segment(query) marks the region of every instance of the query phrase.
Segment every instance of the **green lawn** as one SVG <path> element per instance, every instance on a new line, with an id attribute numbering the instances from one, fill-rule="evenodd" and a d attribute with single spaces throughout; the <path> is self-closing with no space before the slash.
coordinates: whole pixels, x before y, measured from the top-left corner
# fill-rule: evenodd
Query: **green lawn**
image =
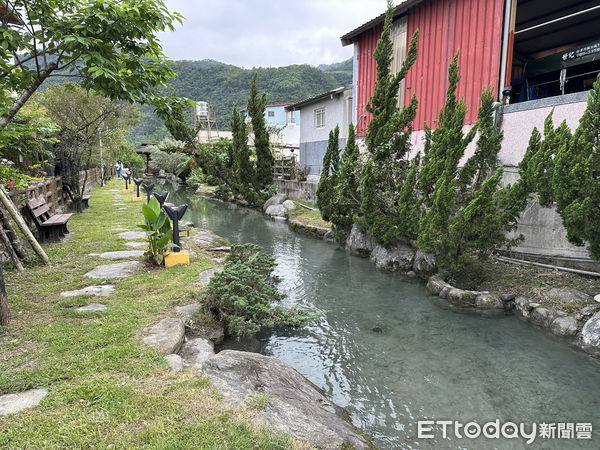
<path id="1" fill-rule="evenodd" d="M 318 209 L 313 210 L 305 208 L 299 205 L 308 206 L 312 208 L 316 208 L 315 204 L 307 201 L 299 200 L 293 200 L 296 204 L 296 209 L 289 212 L 290 217 L 297 220 L 306 225 L 318 227 L 331 228 L 332 224 L 322 219 L 320 213 Z"/>
<path id="2" fill-rule="evenodd" d="M 0 448 L 133 448 L 287 448 L 299 445 L 285 436 L 251 426 L 252 404 L 243 410 L 228 410 L 222 406 L 219 395 L 206 379 L 199 378 L 189 371 L 171 373 L 162 356 L 140 342 L 141 331 L 161 318 L 172 314 L 173 306 L 191 303 L 199 295 L 198 272 L 215 264 L 205 255 L 198 255 L 190 265 L 166 269 L 148 269 L 128 278 L 105 281 L 117 286 L 110 297 L 60 297 L 59 292 L 102 283 L 82 276 L 96 265 L 112 262 L 88 254 L 128 249 L 110 228 L 119 227 L 134 229 L 141 220 L 141 204 L 130 202 L 131 195 L 118 193 L 126 205 L 127 210 L 118 210 L 108 189 L 121 188 L 121 183 L 115 180 L 106 187 L 94 189 L 89 210 L 73 216 L 69 224 L 72 234 L 63 242 L 44 246 L 51 260 L 51 267 L 31 263 L 24 273 L 7 273 L 7 286 L 13 322 L 0 333 L 0 394 L 13 393 L 33 388 L 46 388 L 51 392 L 39 406 L 11 416 L 0 417 Z M 103 303 L 109 308 L 101 313 L 77 314 L 73 308 L 93 302 Z"/>

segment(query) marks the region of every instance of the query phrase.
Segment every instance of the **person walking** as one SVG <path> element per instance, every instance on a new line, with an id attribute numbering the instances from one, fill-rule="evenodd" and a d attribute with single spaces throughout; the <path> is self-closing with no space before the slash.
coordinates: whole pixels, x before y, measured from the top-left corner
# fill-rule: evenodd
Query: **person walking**
<path id="1" fill-rule="evenodd" d="M 116 170 L 118 178 L 122 178 L 123 165 L 121 161 L 122 160 L 118 160 L 116 164 L 115 165 Z"/>

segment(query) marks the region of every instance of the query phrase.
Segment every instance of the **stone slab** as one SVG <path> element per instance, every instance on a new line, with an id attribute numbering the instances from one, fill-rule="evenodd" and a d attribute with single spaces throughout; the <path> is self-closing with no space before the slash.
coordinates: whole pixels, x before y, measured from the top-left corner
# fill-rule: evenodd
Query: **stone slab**
<path id="1" fill-rule="evenodd" d="M 80 313 L 93 312 L 98 312 L 106 310 L 107 308 L 105 305 L 97 303 L 92 303 L 86 306 L 76 308 L 76 311 Z"/>
<path id="2" fill-rule="evenodd" d="M 103 265 L 97 267 L 86 273 L 84 276 L 89 278 L 100 279 L 109 279 L 127 277 L 142 269 L 143 263 L 139 261 L 127 261 L 118 263 Z"/>
<path id="3" fill-rule="evenodd" d="M 125 244 L 128 248 L 129 247 L 135 248 L 144 247 L 148 245 L 146 242 L 139 242 L 134 241 L 130 242 L 126 242 Z"/>
<path id="4" fill-rule="evenodd" d="M 123 251 L 115 251 L 107 252 L 100 254 L 100 257 L 104 259 L 117 259 L 139 257 L 143 256 L 144 251 L 140 250 L 125 250 Z"/>
<path id="5" fill-rule="evenodd" d="M 143 231 L 127 231 L 125 232 L 120 233 L 117 235 L 119 238 L 126 239 L 145 239 L 147 234 Z"/>
<path id="6" fill-rule="evenodd" d="M 34 389 L 15 394 L 8 394 L 0 396 L 0 416 L 3 416 L 17 413 L 25 409 L 36 406 L 48 395 L 48 391 L 45 389 Z"/>
<path id="7" fill-rule="evenodd" d="M 104 297 L 111 295 L 114 290 L 115 285 L 97 285 L 93 286 L 89 286 L 78 290 L 67 291 L 61 292 L 60 296 L 67 297 L 71 297 L 83 295 L 99 296 Z"/>

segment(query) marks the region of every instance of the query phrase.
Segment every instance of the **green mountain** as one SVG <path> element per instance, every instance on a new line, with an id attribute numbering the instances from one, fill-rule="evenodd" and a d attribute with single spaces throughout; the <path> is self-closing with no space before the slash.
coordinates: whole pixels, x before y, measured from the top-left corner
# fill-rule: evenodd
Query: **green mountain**
<path id="1" fill-rule="evenodd" d="M 280 67 L 246 69 L 212 60 L 200 61 L 176 61 L 174 67 L 177 77 L 171 83 L 178 96 L 208 102 L 215 111 L 218 126 L 220 130 L 228 130 L 231 111 L 235 104 L 239 108 L 245 108 L 253 74 L 258 72 L 258 89 L 267 94 L 267 104 L 274 103 L 296 102 L 313 96 L 348 83 L 348 62 L 350 65 L 349 74 L 350 84 L 352 79 L 352 60 L 345 61 L 340 65 L 323 66 L 319 68 L 305 64 Z M 142 123 L 132 131 L 131 139 L 135 142 L 159 140 L 168 133 L 149 107 L 142 107 Z"/>
<path id="2" fill-rule="evenodd" d="M 174 69 L 177 75 L 172 82 L 172 86 L 178 96 L 189 98 L 196 101 L 207 101 L 215 111 L 218 129 L 228 131 L 231 112 L 234 105 L 245 109 L 252 77 L 258 72 L 258 89 L 267 94 L 267 104 L 294 102 L 302 100 L 341 86 L 350 86 L 352 81 L 352 59 L 343 62 L 315 67 L 308 65 L 292 65 L 283 67 L 246 69 L 212 60 L 189 61 L 183 60 L 174 62 Z M 131 131 L 130 141 L 137 145 L 143 142 L 158 141 L 169 134 L 161 121 L 154 115 L 152 107 L 140 105 L 141 115 L 140 124 Z M 42 89 L 51 84 L 77 80 L 58 77 L 45 81 Z M 33 67 L 34 61 L 26 63 Z"/>
<path id="3" fill-rule="evenodd" d="M 339 86 L 344 86 L 348 87 L 352 85 L 353 62 L 351 57 L 349 59 L 341 62 L 328 65 L 323 64 L 318 66 L 317 68 L 327 73 L 333 77 L 337 81 Z"/>
<path id="4" fill-rule="evenodd" d="M 207 101 L 215 111 L 218 129 L 228 130 L 231 111 L 235 104 L 239 108 L 245 108 L 252 76 L 258 71 L 258 90 L 267 93 L 267 104 L 299 101 L 340 86 L 351 84 L 352 70 L 352 60 L 327 66 L 294 65 L 283 67 L 246 69 L 212 60 L 190 61 L 183 60 L 174 62 L 174 69 L 178 75 L 171 83 L 177 95 L 197 101 Z M 142 122 L 132 132 L 131 138 L 136 144 L 145 141 L 159 140 L 167 134 L 162 124 L 152 113 L 151 107 L 142 107 Z"/>

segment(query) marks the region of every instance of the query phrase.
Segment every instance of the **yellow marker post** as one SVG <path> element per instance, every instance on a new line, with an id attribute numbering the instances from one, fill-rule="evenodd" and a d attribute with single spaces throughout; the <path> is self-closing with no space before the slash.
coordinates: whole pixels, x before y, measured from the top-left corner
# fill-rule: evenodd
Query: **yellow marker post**
<path id="1" fill-rule="evenodd" d="M 141 197 L 132 197 L 131 201 L 132 200 L 134 202 L 139 202 L 143 201 L 143 198 Z"/>
<path id="2" fill-rule="evenodd" d="M 179 252 L 170 252 L 165 255 L 165 267 L 171 267 L 182 264 L 186 265 L 190 264 L 190 256 L 188 250 L 183 250 Z"/>

